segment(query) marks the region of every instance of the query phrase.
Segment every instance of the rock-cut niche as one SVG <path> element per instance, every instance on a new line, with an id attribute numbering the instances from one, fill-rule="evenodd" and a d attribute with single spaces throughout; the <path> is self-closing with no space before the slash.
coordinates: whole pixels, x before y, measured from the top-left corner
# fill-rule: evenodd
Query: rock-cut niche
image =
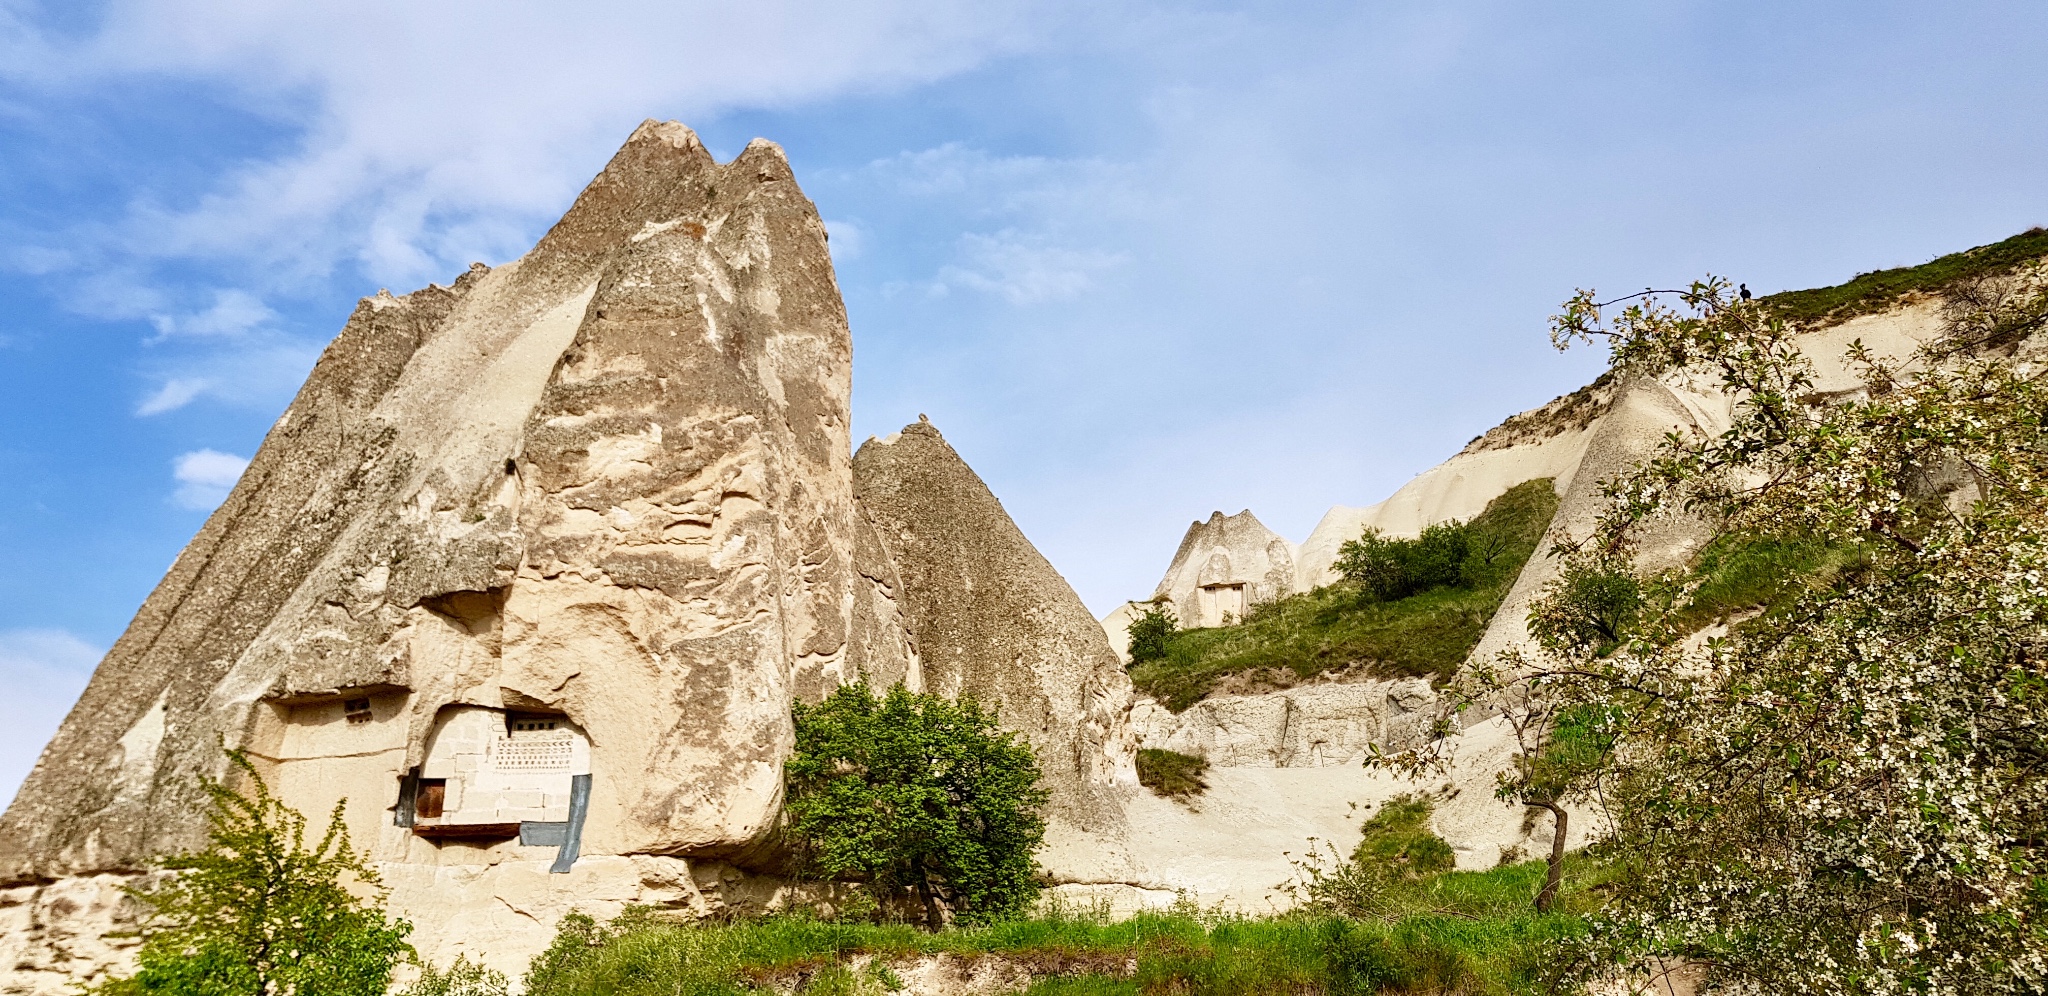
<path id="1" fill-rule="evenodd" d="M 559 849 L 554 871 L 565 873 L 577 858 L 592 780 L 589 741 L 583 730 L 562 714 L 512 711 L 480 706 L 452 705 L 440 710 L 429 738 L 424 763 L 406 777 L 398 807 L 398 820 L 417 836 L 435 840 L 486 841 L 516 837 L 525 846 L 553 846 Z"/>

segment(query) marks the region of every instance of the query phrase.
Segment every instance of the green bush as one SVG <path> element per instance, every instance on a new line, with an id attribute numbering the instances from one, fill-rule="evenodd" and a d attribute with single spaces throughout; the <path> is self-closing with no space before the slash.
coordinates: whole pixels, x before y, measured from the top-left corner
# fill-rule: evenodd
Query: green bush
<path id="1" fill-rule="evenodd" d="M 1533 549 L 1533 539 L 1549 524 L 1547 515 L 1539 522 L 1524 521 L 1527 517 L 1514 514 L 1522 504 L 1547 505 L 1554 510 L 1554 494 L 1548 503 L 1529 501 L 1533 496 L 1518 493 L 1500 511 L 1493 508 L 1470 521 L 1450 521 L 1426 526 L 1415 539 L 1391 539 L 1369 526 L 1359 538 L 1342 544 L 1334 568 L 1356 591 L 1362 599 L 1371 602 L 1394 601 L 1443 588 L 1478 589 L 1513 578 L 1502 578 L 1502 567 L 1511 562 L 1517 570 Z"/>
<path id="2" fill-rule="evenodd" d="M 249 760 L 238 750 L 227 755 L 254 787 L 254 795 L 245 795 L 209 778 L 201 781 L 209 800 L 209 846 L 203 851 L 163 859 L 159 867 L 173 873 L 154 886 L 129 892 L 146 910 L 136 974 L 107 981 L 92 991 L 107 996 L 384 996 L 396 965 L 414 954 L 404 940 L 412 925 L 387 919 L 380 905 L 384 895 L 378 876 L 351 847 L 342 817 L 345 801 L 337 803 L 318 846 L 305 847 L 306 817 L 272 796 Z"/>
<path id="3" fill-rule="evenodd" d="M 1428 822 L 1434 806 L 1426 797 L 1405 793 L 1387 801 L 1362 826 L 1363 836 L 1353 853 L 1353 861 L 1383 868 L 1393 874 L 1412 879 L 1449 871 L 1455 867 L 1455 854 L 1449 844 L 1433 833 Z"/>
<path id="4" fill-rule="evenodd" d="M 1138 751 L 1136 758 L 1136 768 L 1140 784 L 1162 796 L 1180 801 L 1186 801 L 1204 792 L 1208 786 L 1202 777 L 1209 766 L 1205 758 L 1162 749 L 1145 748 Z"/>
<path id="5" fill-rule="evenodd" d="M 1168 656 L 1171 639 L 1178 630 L 1178 622 L 1169 606 L 1156 605 L 1137 618 L 1127 628 L 1128 641 L 1127 651 L 1133 664 L 1162 660 Z"/>
<path id="6" fill-rule="evenodd" d="M 1614 649 L 1634 628 L 1644 607 L 1644 594 L 1637 578 L 1625 563 L 1567 562 L 1548 590 L 1551 596 L 1532 606 L 1528 618 L 1528 630 L 1545 648 L 1581 649 L 1602 656 Z"/>
<path id="7" fill-rule="evenodd" d="M 928 926 L 938 927 L 947 908 L 964 923 L 987 923 L 1019 915 L 1038 897 L 1032 855 L 1045 834 L 1038 766 L 1029 746 L 996 726 L 996 717 L 967 698 L 954 703 L 936 695 L 912 693 L 898 685 L 878 701 L 864 684 L 841 687 L 820 705 L 794 707 L 796 747 L 785 768 L 788 788 L 785 830 L 809 872 L 828 878 L 860 880 L 882 907 L 915 897 L 925 909 Z"/>
<path id="8" fill-rule="evenodd" d="M 469 962 L 465 956 L 458 956 L 457 960 L 444 972 L 425 965 L 419 979 L 403 991 L 403 996 L 508 996 L 509 981 L 504 974 L 482 965 Z"/>

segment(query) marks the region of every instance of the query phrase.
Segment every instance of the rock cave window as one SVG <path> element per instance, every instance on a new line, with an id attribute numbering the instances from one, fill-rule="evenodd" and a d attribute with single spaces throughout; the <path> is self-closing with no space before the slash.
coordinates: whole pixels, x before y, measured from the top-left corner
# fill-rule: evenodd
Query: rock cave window
<path id="1" fill-rule="evenodd" d="M 415 802 L 415 814 L 418 819 L 439 819 L 444 815 L 447 779 L 426 779 L 419 780 Z"/>
<path id="2" fill-rule="evenodd" d="M 345 718 L 351 724 L 369 723 L 373 717 L 369 697 L 346 699 L 343 705 Z"/>
<path id="3" fill-rule="evenodd" d="M 431 735 L 416 792 L 414 834 L 433 839 L 501 840 L 515 837 L 523 847 L 547 846 L 559 848 L 552 872 L 567 872 L 579 853 L 582 821 L 588 808 L 591 780 L 589 742 L 581 729 L 562 713 L 516 712 L 483 706 L 453 705 L 442 709 Z"/>

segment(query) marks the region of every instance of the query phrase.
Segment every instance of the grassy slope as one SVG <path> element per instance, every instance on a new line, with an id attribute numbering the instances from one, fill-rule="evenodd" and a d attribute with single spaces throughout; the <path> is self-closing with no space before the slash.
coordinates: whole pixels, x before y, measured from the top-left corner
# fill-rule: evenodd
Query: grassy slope
<path id="1" fill-rule="evenodd" d="M 1440 589 L 1392 602 L 1365 605 L 1348 586 L 1337 585 L 1299 594 L 1253 609 L 1242 624 L 1182 631 L 1172 637 L 1166 659 L 1137 665 L 1131 672 L 1136 687 L 1178 712 L 1199 700 L 1227 675 L 1268 668 L 1284 669 L 1303 681 L 1329 670 L 1363 664 L 1381 676 L 1446 676 L 1456 669 L 1479 638 L 1520 569 L 1534 551 L 1558 504 L 1551 478 L 1521 484 L 1491 502 L 1474 524 L 1500 530 L 1512 539 L 1497 558 L 1494 582 L 1476 589 Z"/>
<path id="2" fill-rule="evenodd" d="M 1846 283 L 1830 287 L 1783 292 L 1763 298 L 1779 314 L 1794 321 L 1825 324 L 1887 309 L 1903 294 L 1916 291 L 1933 292 L 1961 280 L 2010 269 L 2048 254 L 2048 229 L 2036 227 L 1996 243 L 1940 257 L 1922 265 L 1862 273 Z"/>
<path id="3" fill-rule="evenodd" d="M 531 977 L 531 996 L 750 996 L 778 991 L 815 995 L 888 992 L 891 978 L 879 969 L 852 969 L 856 955 L 901 963 L 923 955 L 996 956 L 1038 976 L 1029 994 L 1209 994 L 1435 992 L 1503 994 L 1539 992 L 1538 975 L 1558 941 L 1583 931 L 1583 914 L 1597 904 L 1598 867 L 1574 858 L 1574 872 L 1555 912 L 1536 915 L 1530 904 L 1544 877 L 1541 861 L 1482 872 L 1448 873 L 1394 886 L 1388 916 L 1360 919 L 1308 914 L 1260 919 L 1221 916 L 1188 909 L 1143 915 L 1111 924 L 1103 915 L 1055 915 L 977 929 L 926 933 L 907 926 L 831 923 L 796 916 L 740 923 L 686 925 L 630 915 L 610 930 L 556 942 L 565 955 L 545 976 Z"/>

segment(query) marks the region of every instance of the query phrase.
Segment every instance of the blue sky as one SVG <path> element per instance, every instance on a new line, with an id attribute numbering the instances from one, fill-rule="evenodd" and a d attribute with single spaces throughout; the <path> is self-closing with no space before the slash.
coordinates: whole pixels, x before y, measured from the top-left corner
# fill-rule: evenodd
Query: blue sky
<path id="1" fill-rule="evenodd" d="M 780 2 L 506 2 L 176 0 L 0 1 L 0 551 L 1 795 L 11 791 L 103 652 L 227 486 L 359 296 L 450 280 L 472 260 L 501 263 L 527 248 L 643 117 L 683 119 L 725 157 L 759 134 L 781 142 L 828 223 L 856 338 L 856 439 L 930 415 L 1097 612 L 1149 592 L 1190 520 L 1246 507 L 1298 542 L 1328 505 L 1374 502 L 1502 418 L 1583 384 L 1602 358 L 1549 350 L 1543 319 L 1576 286 L 1628 289 L 1720 272 L 1763 290 L 1817 285 L 1998 239 L 2048 220 L 2048 8 L 2028 3 L 1500 3 Z"/>

